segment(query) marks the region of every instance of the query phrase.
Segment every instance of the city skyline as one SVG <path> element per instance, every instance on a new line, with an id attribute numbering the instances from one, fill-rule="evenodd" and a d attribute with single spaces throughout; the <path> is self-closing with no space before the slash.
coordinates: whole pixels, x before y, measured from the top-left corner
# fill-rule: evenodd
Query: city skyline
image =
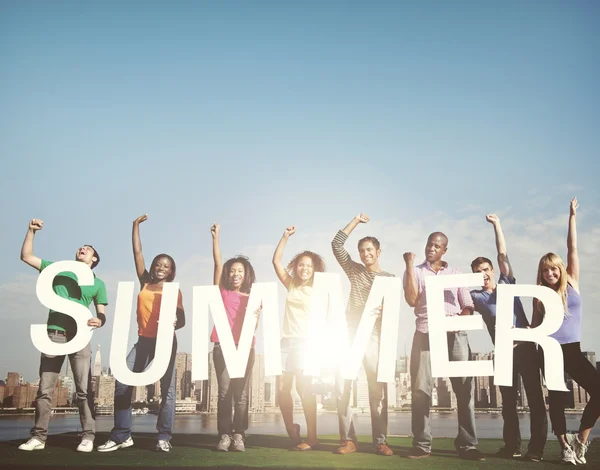
<path id="1" fill-rule="evenodd" d="M 358 3 L 339 2 L 185 2 L 176 6 L 163 2 L 103 2 L 93 5 L 64 0 L 50 2 L 0 2 L 0 109 L 0 153 L 5 157 L 0 187 L 3 229 L 0 233 L 0 317 L 11 327 L 0 330 L 0 371 L 14 366 L 29 378 L 37 374 L 40 354 L 30 342 L 30 325 L 45 323 L 48 313 L 35 296 L 37 273 L 18 258 L 30 219 L 41 218 L 45 227 L 35 235 L 34 254 L 50 261 L 72 259 L 77 247 L 91 242 L 102 258 L 94 273 L 108 286 L 107 322 L 92 338 L 106 356 L 110 351 L 117 285 L 121 281 L 137 281 L 131 251 L 131 228 L 134 218 L 148 213 L 140 233 L 147 263 L 160 252 L 175 259 L 188 324 L 176 333 L 181 350 L 191 350 L 193 286 L 213 284 L 210 226 L 219 222 L 224 259 L 242 253 L 252 261 L 258 282 L 278 282 L 270 259 L 286 226 L 297 226 L 283 256 L 284 263 L 306 249 L 324 257 L 328 272 L 341 274 L 346 297 L 350 286 L 331 252 L 331 240 L 357 213 L 367 213 L 372 221 L 357 228 L 347 242 L 348 252 L 357 260 L 356 241 L 368 235 L 381 241 L 381 268 L 400 277 L 404 271 L 403 252 L 415 252 L 420 262 L 428 234 L 442 230 L 450 238 L 445 260 L 465 273 L 477 255 L 496 260 L 493 233 L 484 216 L 492 212 L 500 215 L 517 283 L 535 284 L 539 257 L 552 250 L 566 260 L 566 235 L 569 201 L 576 195 L 581 205 L 577 217 L 583 306 L 581 349 L 598 350 L 600 291 L 594 286 L 600 258 L 599 138 L 600 92 L 595 78 L 600 74 L 599 4 L 595 2 L 505 2 L 441 1 Z M 397 352 L 409 349 L 414 329 L 414 314 L 402 305 Z M 482 351 L 491 349 L 490 337 L 483 331 L 468 333 L 473 348 Z M 129 346 L 136 341 L 135 312 L 132 307 Z M 278 284 L 280 311 L 286 291 Z M 256 343 L 261 348 L 263 330 L 259 326 Z"/>

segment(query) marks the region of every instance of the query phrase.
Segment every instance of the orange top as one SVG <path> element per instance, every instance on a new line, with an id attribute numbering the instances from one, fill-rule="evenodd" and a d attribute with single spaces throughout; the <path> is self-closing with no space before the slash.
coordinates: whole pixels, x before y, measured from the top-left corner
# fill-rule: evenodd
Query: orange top
<path id="1" fill-rule="evenodd" d="M 137 303 L 137 311 L 138 335 L 150 338 L 156 338 L 157 334 L 160 308 L 163 286 L 162 284 L 146 284 L 139 293 Z M 181 290 L 178 292 L 177 308 L 183 310 Z"/>

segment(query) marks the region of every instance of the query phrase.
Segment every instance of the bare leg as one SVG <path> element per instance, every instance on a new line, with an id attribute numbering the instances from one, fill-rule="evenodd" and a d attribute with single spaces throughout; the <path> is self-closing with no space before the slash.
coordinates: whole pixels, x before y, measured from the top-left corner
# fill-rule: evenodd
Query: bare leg
<path id="1" fill-rule="evenodd" d="M 307 426 L 307 435 L 306 442 L 312 447 L 318 443 L 317 430 L 317 418 L 316 414 L 317 408 L 315 395 L 313 395 L 311 390 L 312 378 L 307 376 L 297 376 L 297 383 L 299 387 Z"/>
<path id="2" fill-rule="evenodd" d="M 300 443 L 301 441 L 299 434 L 299 426 L 295 425 L 293 421 L 293 416 L 294 404 L 292 395 L 292 391 L 294 375 L 286 372 L 282 375 L 277 377 L 277 381 L 279 405 L 287 432 L 290 438 L 296 444 Z"/>

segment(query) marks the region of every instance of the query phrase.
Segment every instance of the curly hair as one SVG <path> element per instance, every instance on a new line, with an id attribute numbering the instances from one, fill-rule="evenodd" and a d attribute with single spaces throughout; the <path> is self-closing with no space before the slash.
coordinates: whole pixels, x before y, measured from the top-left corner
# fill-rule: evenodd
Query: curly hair
<path id="1" fill-rule="evenodd" d="M 155 264 L 157 263 L 159 259 L 163 258 L 167 258 L 170 262 L 172 267 L 169 276 L 165 280 L 166 282 L 170 282 L 174 280 L 176 273 L 176 264 L 174 260 L 171 256 L 164 253 L 161 253 L 154 258 L 150 266 L 149 274 L 152 282 L 152 275 L 154 268 Z"/>
<path id="2" fill-rule="evenodd" d="M 294 256 L 294 257 L 287 266 L 286 269 L 288 273 L 292 278 L 295 282 L 297 280 L 297 276 L 296 271 L 301 258 L 305 256 L 311 258 L 313 264 L 314 272 L 325 272 L 325 263 L 322 257 L 314 252 L 308 251 L 304 251 Z"/>
<path id="3" fill-rule="evenodd" d="M 249 295 L 252 284 L 256 281 L 255 272 L 248 258 L 242 255 L 239 255 L 230 259 L 224 264 L 219 285 L 222 288 L 226 290 L 234 290 L 231 285 L 229 278 L 229 271 L 234 263 L 241 263 L 244 267 L 244 279 L 240 287 L 240 291 Z"/>

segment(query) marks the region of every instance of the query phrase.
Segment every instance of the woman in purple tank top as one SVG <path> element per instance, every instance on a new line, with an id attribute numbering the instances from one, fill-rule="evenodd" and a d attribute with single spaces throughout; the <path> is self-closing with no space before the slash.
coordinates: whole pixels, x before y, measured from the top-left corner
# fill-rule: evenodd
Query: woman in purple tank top
<path id="1" fill-rule="evenodd" d="M 580 348 L 582 307 L 579 291 L 579 264 L 576 233 L 576 211 L 579 206 L 576 197 L 571 201 L 567 242 L 567 267 L 558 255 L 551 253 L 544 255 L 539 262 L 537 284 L 551 288 L 561 297 L 565 310 L 563 322 L 558 331 L 551 336 L 561 344 L 565 372 L 589 394 L 590 398 L 584 410 L 578 433 L 567 433 L 564 411 L 568 404 L 571 392 L 549 391 L 549 412 L 553 430 L 561 446 L 561 459 L 565 464 L 586 464 L 585 454 L 587 450 L 589 433 L 600 416 L 600 374 L 582 353 Z M 533 327 L 541 323 L 544 313 L 543 304 L 534 298 Z"/>

